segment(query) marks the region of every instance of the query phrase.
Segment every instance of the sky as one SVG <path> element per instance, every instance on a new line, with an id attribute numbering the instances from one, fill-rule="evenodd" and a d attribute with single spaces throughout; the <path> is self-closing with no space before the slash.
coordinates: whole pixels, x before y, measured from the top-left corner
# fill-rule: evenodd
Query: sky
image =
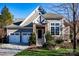
<path id="1" fill-rule="evenodd" d="M 51 10 L 50 10 L 46 7 L 50 4 L 40 3 L 0 3 L 0 13 L 2 9 L 2 8 L 6 5 L 11 13 L 14 17 L 14 19 L 19 18 L 23 18 L 23 19 L 27 17 L 37 6 L 42 6 L 47 12 L 51 12 Z"/>

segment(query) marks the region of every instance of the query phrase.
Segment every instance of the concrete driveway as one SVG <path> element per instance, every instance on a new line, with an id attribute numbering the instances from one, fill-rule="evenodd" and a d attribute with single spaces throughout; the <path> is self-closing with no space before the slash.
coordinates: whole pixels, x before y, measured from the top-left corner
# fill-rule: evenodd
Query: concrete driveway
<path id="1" fill-rule="evenodd" d="M 20 45 L 8 44 L 0 44 L 0 56 L 11 56 L 16 55 L 17 52 L 21 52 L 23 50 L 28 48 L 28 46 L 24 45 Z"/>

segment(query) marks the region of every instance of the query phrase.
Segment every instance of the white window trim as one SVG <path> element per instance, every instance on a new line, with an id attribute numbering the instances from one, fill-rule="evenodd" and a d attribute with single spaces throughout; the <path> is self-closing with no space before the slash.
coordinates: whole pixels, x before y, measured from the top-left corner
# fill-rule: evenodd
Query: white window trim
<path id="1" fill-rule="evenodd" d="M 59 27 L 60 28 L 60 26 L 61 25 L 60 22 L 52 22 L 50 23 L 50 33 L 51 33 L 51 27 Z M 59 26 L 56 26 L 54 25 L 54 26 L 52 26 L 51 24 L 54 23 L 56 24 L 56 23 L 59 23 Z M 60 36 L 60 32 L 61 30 L 59 29 L 59 35 L 56 35 L 56 34 L 52 36 Z M 52 35 L 52 34 L 51 35 Z"/>

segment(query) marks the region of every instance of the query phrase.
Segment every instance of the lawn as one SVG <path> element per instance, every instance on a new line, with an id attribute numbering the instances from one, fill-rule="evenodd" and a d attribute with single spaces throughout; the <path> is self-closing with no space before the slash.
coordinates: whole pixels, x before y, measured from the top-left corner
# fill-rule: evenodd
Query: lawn
<path id="1" fill-rule="evenodd" d="M 72 49 L 65 49 L 61 48 L 57 50 L 48 50 L 44 49 L 32 50 L 23 50 L 23 51 L 16 54 L 16 56 L 63 56 L 70 55 L 70 54 L 72 51 Z"/>
<path id="2" fill-rule="evenodd" d="M 73 49 L 71 48 L 60 48 L 56 50 L 49 50 L 42 48 L 38 49 L 32 50 L 27 49 L 20 52 L 15 55 L 18 56 L 72 56 L 73 55 L 72 51 L 73 53 Z M 76 51 L 75 56 L 79 56 L 79 45 L 78 43 Z"/>

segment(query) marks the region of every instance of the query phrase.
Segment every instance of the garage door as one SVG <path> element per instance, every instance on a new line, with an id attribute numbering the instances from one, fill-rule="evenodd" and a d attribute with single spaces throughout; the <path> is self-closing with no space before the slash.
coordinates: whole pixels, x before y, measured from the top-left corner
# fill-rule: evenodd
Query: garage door
<path id="1" fill-rule="evenodd" d="M 15 32 L 17 33 L 12 33 L 9 37 L 9 43 L 15 43 L 24 44 L 28 44 L 29 40 L 29 38 L 31 34 L 30 32 L 23 32 L 19 33 L 21 32 Z"/>
<path id="2" fill-rule="evenodd" d="M 31 34 L 30 32 L 22 32 L 22 41 L 21 39 L 22 43 L 27 44 L 28 44 L 29 40 L 29 38 Z"/>
<path id="3" fill-rule="evenodd" d="M 9 43 L 20 43 L 20 33 L 18 32 L 14 33 L 10 33 L 12 34 L 9 36 Z"/>

